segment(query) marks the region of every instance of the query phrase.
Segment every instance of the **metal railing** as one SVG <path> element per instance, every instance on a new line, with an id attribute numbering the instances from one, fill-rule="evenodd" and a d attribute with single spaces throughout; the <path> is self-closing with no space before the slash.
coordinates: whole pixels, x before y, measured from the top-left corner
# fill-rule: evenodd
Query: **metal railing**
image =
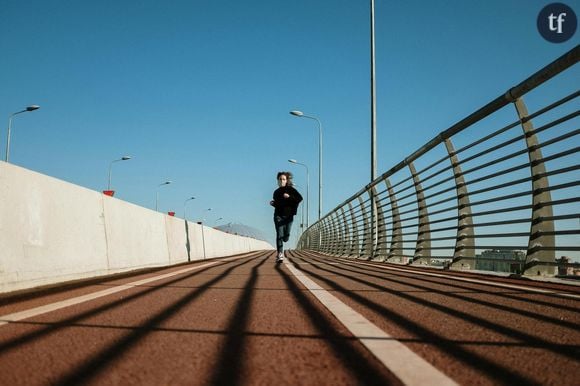
<path id="1" fill-rule="evenodd" d="M 580 264 L 571 262 L 569 256 L 556 259 L 556 254 L 571 253 L 578 255 L 580 248 L 580 166 L 578 154 L 580 150 L 578 67 L 580 45 L 570 51 L 507 92 L 435 137 L 421 148 L 339 205 L 310 227 L 301 236 L 296 248 L 313 250 L 336 256 L 371 259 L 395 263 L 444 267 L 454 269 L 501 271 L 529 275 L 551 276 L 557 274 L 557 267 L 564 270 L 578 268 Z M 523 99 L 524 95 L 535 111 L 530 114 Z"/>

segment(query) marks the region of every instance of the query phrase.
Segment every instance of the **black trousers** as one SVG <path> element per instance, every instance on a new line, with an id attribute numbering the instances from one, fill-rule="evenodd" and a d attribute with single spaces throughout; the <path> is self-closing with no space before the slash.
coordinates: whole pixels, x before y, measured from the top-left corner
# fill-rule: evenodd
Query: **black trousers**
<path id="1" fill-rule="evenodd" d="M 283 252 L 283 242 L 287 242 L 289 240 L 291 228 L 293 220 L 293 216 L 283 216 L 275 215 L 274 220 L 276 231 L 276 244 L 278 253 Z"/>

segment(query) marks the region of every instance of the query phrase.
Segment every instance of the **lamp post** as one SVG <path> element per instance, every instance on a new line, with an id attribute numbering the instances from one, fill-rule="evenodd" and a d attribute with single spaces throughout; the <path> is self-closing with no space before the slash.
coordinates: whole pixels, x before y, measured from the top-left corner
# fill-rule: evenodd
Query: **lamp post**
<path id="1" fill-rule="evenodd" d="M 8 124 L 7 139 L 6 150 L 5 161 L 8 162 L 9 160 L 10 140 L 11 136 L 11 132 L 12 120 L 15 115 L 20 114 L 26 112 L 30 112 L 36 110 L 40 108 L 40 106 L 36 105 L 33 105 L 29 106 L 25 109 L 21 111 L 16 112 L 10 115 Z"/>
<path id="2" fill-rule="evenodd" d="M 204 218 L 202 217 L 204 216 L 206 215 L 204 213 L 202 216 L 201 222 L 203 222 L 201 223 L 205 222 L 206 219 Z M 208 212 L 212 211 L 212 208 L 208 208 L 203 212 Z"/>
<path id="3" fill-rule="evenodd" d="M 183 216 L 185 221 L 186 219 L 186 206 L 187 202 L 195 199 L 196 198 L 192 196 L 192 197 L 189 198 L 185 200 L 184 205 L 184 214 Z"/>
<path id="4" fill-rule="evenodd" d="M 375 0 L 370 0 L 370 25 L 371 29 L 370 33 L 371 63 L 370 69 L 371 97 L 371 182 L 375 180 L 377 167 L 376 146 L 376 103 L 375 70 L 375 19 L 374 15 L 375 11 Z M 378 241 L 378 226 L 377 215 L 376 198 L 373 190 L 370 190 L 371 202 L 371 238 L 373 245 L 377 245 Z M 371 256 L 374 257 L 374 249 Z"/>
<path id="5" fill-rule="evenodd" d="M 294 159 L 289 159 L 288 162 L 295 164 L 304 166 L 306 169 L 307 178 L 306 195 L 306 213 L 307 211 L 306 220 L 306 228 L 310 227 L 309 226 L 309 170 L 307 165 L 303 163 L 301 163 Z"/>
<path id="6" fill-rule="evenodd" d="M 157 186 L 156 197 L 156 203 L 155 210 L 158 211 L 158 205 L 159 191 L 159 187 L 166 185 L 172 184 L 171 183 L 171 181 L 165 181 L 165 182 L 160 184 Z"/>
<path id="7" fill-rule="evenodd" d="M 321 123 L 319 119 L 313 116 L 309 116 L 300 111 L 295 110 L 290 112 L 290 114 L 299 117 L 312 119 L 316 121 L 318 125 L 319 133 L 319 176 L 318 209 L 318 221 L 321 217 L 322 205 L 322 127 Z"/>
<path id="8" fill-rule="evenodd" d="M 109 168 L 108 179 L 108 189 L 106 190 L 110 191 L 111 189 L 111 183 L 112 167 L 113 163 L 117 162 L 122 161 L 130 160 L 132 158 L 129 156 L 123 156 L 122 158 L 111 161 Z"/>
<path id="9" fill-rule="evenodd" d="M 371 94 L 371 182 L 375 180 L 376 176 L 377 163 L 376 158 L 376 103 L 375 70 L 375 32 L 374 9 L 374 0 L 371 0 L 370 5 L 370 14 L 371 18 L 370 22 L 371 28 L 370 34 L 371 56 L 370 60 L 371 64 L 370 72 Z"/>
<path id="10" fill-rule="evenodd" d="M 202 241 L 204 257 L 204 260 L 206 257 L 206 251 L 205 244 L 204 229 L 203 222 L 206 220 L 202 218 L 202 221 L 198 222 L 199 225 L 201 225 Z M 204 211 L 208 212 L 212 210 L 212 208 L 209 208 Z"/>

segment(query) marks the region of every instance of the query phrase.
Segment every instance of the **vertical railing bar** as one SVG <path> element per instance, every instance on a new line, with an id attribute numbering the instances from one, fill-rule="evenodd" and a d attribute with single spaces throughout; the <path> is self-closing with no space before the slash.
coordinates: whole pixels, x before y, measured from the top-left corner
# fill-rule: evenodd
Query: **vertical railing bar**
<path id="1" fill-rule="evenodd" d="M 358 257 L 358 252 L 359 236 L 358 225 L 354 218 L 353 207 L 352 203 L 350 202 L 348 203 L 351 219 L 351 225 L 353 233 L 353 236 L 351 245 L 349 253 L 349 257 Z"/>
<path id="2" fill-rule="evenodd" d="M 465 181 L 457 155 L 454 151 L 453 145 L 450 138 L 445 140 L 445 144 L 453 170 L 455 182 L 457 206 L 457 215 L 456 238 L 453 257 L 450 266 L 453 269 L 475 269 L 475 250 L 473 249 L 475 244 L 474 236 L 473 219 L 471 215 L 471 209 L 468 190 Z"/>
<path id="3" fill-rule="evenodd" d="M 420 216 L 418 231 L 418 235 L 416 239 L 416 246 L 413 258 L 413 265 L 431 265 L 430 253 L 425 252 L 430 250 L 431 245 L 429 241 L 425 240 L 430 238 L 430 230 L 428 214 L 427 202 L 425 201 L 421 186 L 421 181 L 420 177 L 416 172 L 413 162 L 409 162 L 408 166 L 414 181 L 416 194 L 417 210 Z"/>
<path id="4" fill-rule="evenodd" d="M 555 247 L 555 236 L 547 234 L 537 235 L 543 232 L 554 232 L 554 225 L 553 221 L 544 219 L 553 216 L 552 204 L 547 204 L 552 201 L 550 192 L 548 188 L 549 184 L 547 177 L 536 177 L 546 173 L 545 165 L 541 160 L 543 159 L 537 136 L 531 132 L 533 131 L 533 125 L 532 120 L 528 118 L 527 108 L 522 98 L 518 98 L 514 102 L 515 109 L 522 123 L 521 125 L 526 137 L 526 145 L 529 150 L 530 171 L 532 178 L 532 202 L 533 208 L 531 222 L 531 228 L 526 257 L 526 265 L 523 273 L 528 276 L 533 275 L 554 275 L 554 266 L 548 266 L 536 265 L 537 261 L 551 263 L 555 262 L 555 251 L 542 250 L 537 247 Z"/>
<path id="5" fill-rule="evenodd" d="M 391 235 L 391 241 L 388 254 L 387 261 L 392 262 L 396 256 L 397 257 L 395 252 L 401 248 L 403 244 L 402 232 L 400 228 L 401 224 L 400 215 L 399 215 L 397 199 L 392 187 L 388 178 L 384 180 L 388 188 L 389 193 L 389 197 L 391 206 L 391 216 L 393 219 L 393 227 Z M 400 257 L 398 263 L 405 263 Z"/>
<path id="6" fill-rule="evenodd" d="M 376 206 L 376 214 L 377 230 L 376 239 L 372 241 L 374 242 L 372 255 L 374 260 L 385 260 L 386 256 L 380 255 L 379 246 L 386 242 L 386 231 L 383 229 L 385 224 L 383 211 L 379 206 L 380 200 L 379 202 L 378 197 L 375 202 Z M 376 185 L 371 188 L 371 193 L 377 197 L 376 192 Z"/>

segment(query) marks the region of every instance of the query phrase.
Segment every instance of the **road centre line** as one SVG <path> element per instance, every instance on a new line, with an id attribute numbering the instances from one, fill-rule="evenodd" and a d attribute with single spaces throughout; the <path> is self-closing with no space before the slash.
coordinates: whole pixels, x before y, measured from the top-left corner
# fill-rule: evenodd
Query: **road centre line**
<path id="1" fill-rule="evenodd" d="M 249 256 L 245 254 L 243 255 L 234 257 L 215 260 L 201 265 L 186 268 L 176 271 L 144 279 L 92 293 L 69 299 L 22 311 L 0 316 L 0 327 L 4 325 L 57 310 L 99 298 L 136 287 L 156 281 L 217 264 L 221 262 L 233 260 Z"/>
<path id="2" fill-rule="evenodd" d="M 285 264 L 288 269 L 357 339 L 392 373 L 406 385 L 413 386 L 436 385 L 445 386 L 458 385 L 455 382 L 397 340 L 390 336 L 367 319 L 321 287 L 286 260 Z"/>

